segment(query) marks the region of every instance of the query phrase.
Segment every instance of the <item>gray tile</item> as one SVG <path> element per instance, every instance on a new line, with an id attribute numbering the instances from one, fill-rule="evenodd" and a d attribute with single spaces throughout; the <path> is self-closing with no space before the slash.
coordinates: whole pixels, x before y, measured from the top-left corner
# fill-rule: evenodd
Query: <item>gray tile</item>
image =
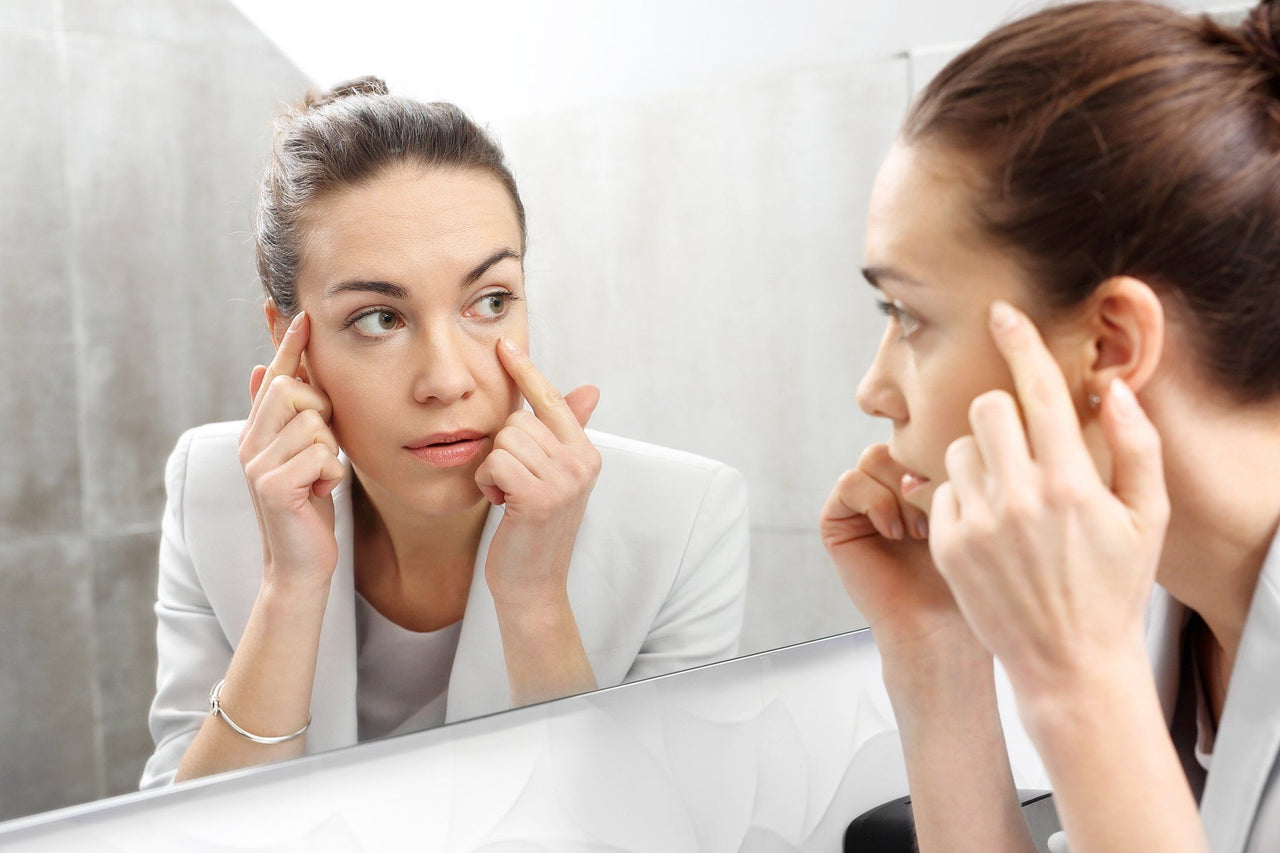
<path id="1" fill-rule="evenodd" d="M 68 37 L 70 84 L 68 172 L 77 223 L 74 256 L 84 326 L 85 472 L 90 530 L 106 534 L 121 524 L 154 524 L 163 504 L 162 465 L 178 433 L 197 422 L 241 416 L 246 409 L 248 369 L 260 358 L 261 330 L 248 236 L 249 206 L 269 138 L 269 125 L 281 101 L 301 91 L 299 74 L 274 53 Z"/>
<path id="2" fill-rule="evenodd" d="M 751 488 L 753 523 L 791 528 L 812 526 L 831 483 L 886 431 L 857 410 L 856 384 L 873 357 L 884 324 L 859 276 L 868 192 L 907 105 L 906 60 L 896 60 L 790 75 L 702 92 L 676 93 L 655 101 L 613 104 L 565 115 L 537 116 L 506 123 L 531 216 L 530 292 L 537 356 L 552 378 L 567 387 L 590 380 L 603 390 L 594 426 L 722 459 L 743 471 Z"/>
<path id="3" fill-rule="evenodd" d="M 6 0 L 0 7 L 0 29 L 15 28 L 26 29 L 53 30 L 57 21 L 57 0 Z"/>
<path id="4" fill-rule="evenodd" d="M 88 549 L 80 537 L 48 538 L 0 544 L 0 667 L 0 734 L 0 820 L 94 799 L 97 793 L 98 763 L 94 725 L 91 629 L 93 620 Z"/>
<path id="5" fill-rule="evenodd" d="M 744 627 L 740 650 L 743 655 L 763 651 L 866 627 L 866 622 L 850 601 L 816 531 L 764 531 L 753 528 L 751 540 L 751 572 L 748 582 Z"/>
<path id="6" fill-rule="evenodd" d="M 155 686 L 156 662 L 154 601 L 156 593 L 159 531 L 93 540 L 93 604 L 95 617 L 96 685 L 99 697 L 106 797 L 137 790 L 142 768 L 154 748 L 146 721 Z"/>
<path id="7" fill-rule="evenodd" d="M 96 0 L 62 0 L 64 25 L 68 32 L 145 38 L 174 43 L 196 43 L 216 45 L 238 44 L 260 47 L 266 44 L 266 39 L 229 0 Z"/>
<path id="8" fill-rule="evenodd" d="M 74 312 L 67 258 L 69 239 L 62 148 L 62 89 L 53 38 L 0 32 L 0 86 L 6 93 L 3 105 L 4 132 L 0 147 L 0 251 L 0 317 L 5 318 L 5 332 L 0 337 L 0 363 L 4 364 L 0 395 L 0 432 L 12 452 L 0 472 L 0 539 L 66 530 L 80 524 L 80 462 L 77 435 L 77 379 L 75 373 Z"/>

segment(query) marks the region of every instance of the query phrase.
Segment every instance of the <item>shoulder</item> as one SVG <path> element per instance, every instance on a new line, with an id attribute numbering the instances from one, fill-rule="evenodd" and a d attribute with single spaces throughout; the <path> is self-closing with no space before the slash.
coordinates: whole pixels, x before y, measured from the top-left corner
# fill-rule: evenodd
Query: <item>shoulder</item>
<path id="1" fill-rule="evenodd" d="M 191 513 L 205 513 L 218 509 L 241 509 L 248 497 L 238 456 L 239 436 L 244 421 L 227 421 L 194 427 L 183 433 L 177 441 L 166 466 L 166 487 L 170 508 L 186 518 L 201 518 Z"/>
<path id="2" fill-rule="evenodd" d="M 746 514 L 747 489 L 745 480 L 737 470 L 722 462 L 697 454 L 588 429 L 587 434 L 601 455 L 601 472 L 590 504 L 597 512 L 622 513 L 635 523 L 651 530 L 662 525 L 686 530 L 695 519 L 706 516 L 736 518 Z"/>
<path id="3" fill-rule="evenodd" d="M 605 461 L 630 469 L 668 473 L 681 473 L 694 478 L 706 478 L 726 470 L 733 470 L 724 463 L 704 456 L 638 440 L 588 429 L 586 433 Z"/>

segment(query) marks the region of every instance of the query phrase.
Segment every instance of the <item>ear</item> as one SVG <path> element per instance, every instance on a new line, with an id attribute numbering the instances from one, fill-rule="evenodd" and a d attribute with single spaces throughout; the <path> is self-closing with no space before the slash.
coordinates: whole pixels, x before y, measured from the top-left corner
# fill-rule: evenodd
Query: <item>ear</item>
<path id="1" fill-rule="evenodd" d="M 1119 276 L 1104 281 L 1091 296 L 1088 311 L 1091 357 L 1083 378 L 1088 393 L 1104 397 L 1114 378 L 1122 379 L 1135 392 L 1142 390 L 1154 374 L 1161 359 L 1165 335 L 1165 312 L 1161 300 L 1151 287 L 1139 279 L 1127 276 Z"/>
<path id="2" fill-rule="evenodd" d="M 283 317 L 272 299 L 268 298 L 265 302 L 263 309 L 269 331 L 271 335 L 274 347 L 278 349 L 289 324 L 288 320 Z"/>
<path id="3" fill-rule="evenodd" d="M 285 333 L 290 325 L 290 319 L 283 316 L 272 299 L 268 298 L 264 304 L 264 313 L 269 331 L 271 335 L 274 347 L 278 349 Z M 302 361 L 299 367 L 298 378 L 305 382 L 311 382 L 307 366 L 307 354 L 304 350 L 302 357 Z"/>

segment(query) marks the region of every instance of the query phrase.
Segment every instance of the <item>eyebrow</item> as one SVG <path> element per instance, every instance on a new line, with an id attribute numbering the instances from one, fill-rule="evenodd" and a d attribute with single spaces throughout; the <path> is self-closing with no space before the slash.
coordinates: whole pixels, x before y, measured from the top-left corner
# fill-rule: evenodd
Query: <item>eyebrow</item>
<path id="1" fill-rule="evenodd" d="M 405 287 L 391 282 L 356 280 L 330 285 L 325 292 L 325 299 L 347 292 L 369 292 L 378 294 L 390 299 L 407 300 L 409 295 Z M 503 260 L 510 258 L 520 262 L 523 258 L 512 249 L 500 249 L 492 254 L 470 271 L 460 282 L 460 288 L 464 289 L 477 281 L 490 269 Z"/>
<path id="2" fill-rule="evenodd" d="M 922 282 L 904 274 L 892 267 L 884 266 L 870 266 L 861 268 L 862 277 L 873 287 L 880 288 L 882 279 L 891 279 L 908 285 L 923 286 Z"/>

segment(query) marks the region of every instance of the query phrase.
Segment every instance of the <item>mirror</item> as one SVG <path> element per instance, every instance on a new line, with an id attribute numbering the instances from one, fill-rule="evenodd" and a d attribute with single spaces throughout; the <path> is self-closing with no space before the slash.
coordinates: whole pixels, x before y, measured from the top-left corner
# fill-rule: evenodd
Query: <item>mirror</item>
<path id="1" fill-rule="evenodd" d="M 455 101 L 492 129 L 507 151 L 529 214 L 528 283 L 534 359 L 561 389 L 591 381 L 604 393 L 593 427 L 719 459 L 744 472 L 751 492 L 751 568 L 741 652 L 755 652 L 861 626 L 816 540 L 816 514 L 835 477 L 886 431 L 857 412 L 854 390 L 880 336 L 881 322 L 858 278 L 865 199 L 910 96 L 953 50 L 1010 14 L 1009 0 L 964 4 L 918 0 L 892 5 L 814 0 L 753 4 L 748 11 L 707 0 L 627 4 L 494 2 L 443 10 L 381 0 L 346 2 L 7 0 L 0 1 L 0 79 L 8 81 L 8 129 L 0 149 L 0 308 L 7 319 L 0 426 L 10 453 L 0 475 L 0 638 L 0 820 L 133 790 L 152 743 L 145 724 L 155 676 L 154 603 L 164 461 L 178 434 L 191 425 L 243 417 L 249 368 L 270 357 L 247 225 L 273 115 L 307 89 L 373 71 L 402 94 Z"/>

